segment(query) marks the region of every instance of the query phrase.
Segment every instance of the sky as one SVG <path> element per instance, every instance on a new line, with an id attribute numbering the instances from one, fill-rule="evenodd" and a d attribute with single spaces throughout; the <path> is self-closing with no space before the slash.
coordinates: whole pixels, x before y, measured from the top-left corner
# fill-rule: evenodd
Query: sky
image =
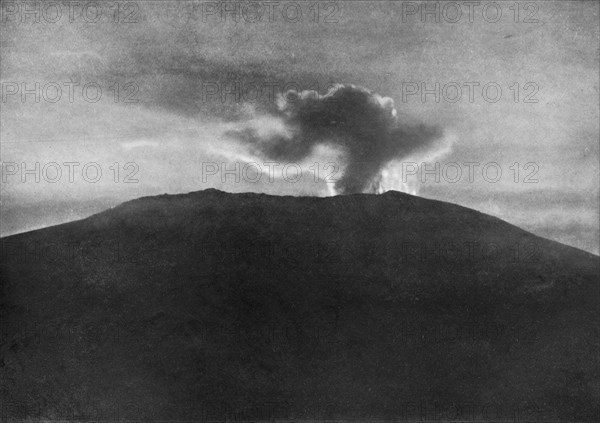
<path id="1" fill-rule="evenodd" d="M 2 97 L 0 102 L 1 236 L 83 218 L 128 200 L 148 195 L 173 194 L 215 188 L 230 192 L 262 192 L 277 195 L 334 195 L 333 182 L 344 173 L 345 151 L 335 143 L 322 143 L 300 160 L 279 160 L 279 166 L 267 167 L 272 160 L 259 149 L 230 134 L 250 126 L 267 135 L 282 130 L 282 98 L 288 90 L 328 92 L 335 84 L 356 85 L 393 100 L 398 123 L 440 128 L 444 131 L 436 147 L 422 153 L 398 158 L 384 169 L 382 189 L 398 189 L 428 198 L 456 203 L 496 216 L 536 234 L 599 254 L 599 2 L 482 2 L 471 11 L 461 2 L 320 2 L 241 3 L 146 1 L 142 2 L 103 3 L 45 7 L 37 2 L 3 2 L 0 35 Z"/>

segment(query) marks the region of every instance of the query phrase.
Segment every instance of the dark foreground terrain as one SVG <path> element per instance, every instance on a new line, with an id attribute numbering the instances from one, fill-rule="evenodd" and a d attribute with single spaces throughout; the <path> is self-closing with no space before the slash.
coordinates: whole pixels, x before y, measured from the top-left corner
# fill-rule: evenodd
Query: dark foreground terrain
<path id="1" fill-rule="evenodd" d="M 0 361 L 2 419 L 260 421 L 286 420 L 523 421 L 594 421 L 598 417 L 600 396 L 598 293 L 599 257 L 533 235 L 500 220 L 466 208 L 394 192 L 326 198 L 279 197 L 208 190 L 184 195 L 165 195 L 134 200 L 87 219 L 2 239 L 2 337 Z"/>

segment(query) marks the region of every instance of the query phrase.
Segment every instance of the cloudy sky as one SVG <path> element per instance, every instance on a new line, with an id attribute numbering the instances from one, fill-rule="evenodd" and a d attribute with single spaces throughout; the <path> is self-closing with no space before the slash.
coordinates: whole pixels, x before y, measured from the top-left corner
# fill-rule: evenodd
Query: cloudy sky
<path id="1" fill-rule="evenodd" d="M 398 122 L 440 127 L 444 133 L 438 149 L 425 155 L 403 158 L 385 168 L 384 189 L 403 189 L 422 196 L 461 204 L 499 217 L 536 234 L 599 253 L 599 185 L 599 60 L 598 1 L 521 3 L 517 12 L 513 2 L 482 3 L 471 11 L 463 5 L 459 16 L 453 4 L 408 2 L 322 2 L 316 10 L 312 2 L 280 2 L 275 6 L 259 2 L 243 9 L 243 3 L 228 4 L 232 12 L 223 16 L 215 3 L 148 1 L 121 3 L 117 12 L 113 2 L 86 7 L 41 9 L 38 18 L 22 3 L 4 2 L 0 38 L 2 199 L 2 236 L 81 218 L 140 196 L 195 191 L 213 187 L 232 192 L 250 191 L 294 195 L 332 195 L 331 173 L 344 174 L 344 151 L 323 144 L 299 163 L 303 177 L 296 178 L 298 167 L 281 165 L 267 174 L 266 157 L 230 133 L 248 124 L 264 131 L 279 130 L 277 94 L 289 89 L 316 90 L 323 94 L 336 83 L 359 85 L 394 101 Z M 256 173 L 240 171 L 252 161 L 264 171 L 259 180 Z M 233 169 L 240 163 L 239 182 L 234 174 L 223 175 L 222 166 Z M 438 182 L 435 173 L 422 174 L 423 161 L 430 170 L 439 162 Z M 438 23 L 435 14 L 421 14 L 423 7 L 439 11 Z"/>

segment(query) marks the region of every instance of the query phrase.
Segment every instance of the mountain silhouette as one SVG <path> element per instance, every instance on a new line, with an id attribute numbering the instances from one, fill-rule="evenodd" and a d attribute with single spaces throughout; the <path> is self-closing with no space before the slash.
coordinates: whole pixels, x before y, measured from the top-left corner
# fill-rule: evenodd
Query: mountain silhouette
<path id="1" fill-rule="evenodd" d="M 207 190 L 193 193 L 140 198 L 82 220 L 2 238 L 2 267 L 0 387 L 3 419 L 258 421 L 292 420 L 517 421 L 594 421 L 599 412 L 598 256 L 533 235 L 499 219 L 460 206 L 392 191 L 381 195 L 362 194 L 324 198 L 234 194 Z"/>

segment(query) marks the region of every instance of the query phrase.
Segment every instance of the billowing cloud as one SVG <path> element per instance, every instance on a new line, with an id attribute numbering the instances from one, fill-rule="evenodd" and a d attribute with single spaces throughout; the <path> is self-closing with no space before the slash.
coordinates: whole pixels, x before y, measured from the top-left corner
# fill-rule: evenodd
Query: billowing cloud
<path id="1" fill-rule="evenodd" d="M 336 182 L 335 189 L 338 194 L 378 192 L 382 173 L 385 167 L 391 162 L 419 153 L 442 147 L 443 130 L 436 126 L 399 124 L 393 98 L 383 97 L 359 86 L 336 84 L 324 96 L 313 90 L 299 92 L 289 91 L 278 98 L 278 113 L 272 117 L 270 125 L 264 125 L 265 117 L 259 126 L 251 122 L 241 123 L 238 128 L 228 131 L 228 135 L 244 143 L 256 154 L 274 160 L 300 161 L 313 154 L 317 145 L 331 145 L 342 149 L 345 159 L 343 176 Z"/>

